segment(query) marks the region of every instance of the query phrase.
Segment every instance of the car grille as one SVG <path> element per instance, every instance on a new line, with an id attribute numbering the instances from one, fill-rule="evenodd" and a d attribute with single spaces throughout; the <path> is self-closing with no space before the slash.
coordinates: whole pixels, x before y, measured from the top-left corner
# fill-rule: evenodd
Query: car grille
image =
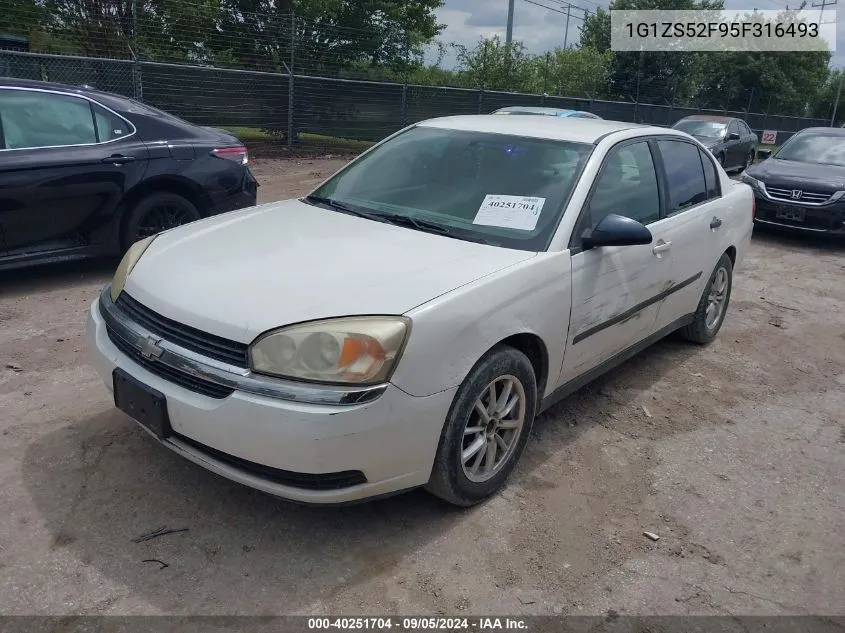
<path id="1" fill-rule="evenodd" d="M 169 342 L 207 357 L 232 365 L 243 368 L 248 368 L 248 346 L 244 344 L 206 333 L 191 327 L 184 325 L 160 315 L 135 300 L 124 291 L 120 295 L 115 304 L 131 319 L 148 330 L 153 334 Z"/>
<path id="2" fill-rule="evenodd" d="M 185 373 L 162 363 L 148 360 L 141 355 L 138 350 L 118 336 L 108 325 L 108 319 L 106 319 L 106 328 L 109 338 L 116 347 L 135 362 L 151 373 L 190 391 L 216 399 L 222 399 L 232 394 L 234 390 Z"/>
<path id="3" fill-rule="evenodd" d="M 831 196 L 831 194 L 811 192 L 807 191 L 801 191 L 801 196 L 798 198 L 793 198 L 792 195 L 793 190 L 789 189 L 775 188 L 766 186 L 766 190 L 771 198 L 786 201 L 793 202 L 798 204 L 802 203 L 819 204 L 826 202 Z"/>
<path id="4" fill-rule="evenodd" d="M 337 490 L 367 483 L 365 475 L 360 471 L 348 471 L 316 474 L 291 472 L 251 462 L 222 452 L 202 444 L 179 434 L 174 434 L 180 441 L 218 461 L 260 478 L 291 487 L 312 490 Z"/>

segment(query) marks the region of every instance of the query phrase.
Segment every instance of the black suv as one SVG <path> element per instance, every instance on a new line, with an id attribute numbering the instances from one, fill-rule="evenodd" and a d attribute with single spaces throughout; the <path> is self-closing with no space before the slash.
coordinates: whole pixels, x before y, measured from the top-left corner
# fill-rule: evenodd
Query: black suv
<path id="1" fill-rule="evenodd" d="M 88 88 L 13 79 L 0 79 L 0 270 L 35 263 L 120 254 L 135 241 L 158 232 L 208 216 L 256 205 L 257 183 L 247 166 L 247 149 L 233 136 L 220 130 L 200 127 L 128 98 Z"/>

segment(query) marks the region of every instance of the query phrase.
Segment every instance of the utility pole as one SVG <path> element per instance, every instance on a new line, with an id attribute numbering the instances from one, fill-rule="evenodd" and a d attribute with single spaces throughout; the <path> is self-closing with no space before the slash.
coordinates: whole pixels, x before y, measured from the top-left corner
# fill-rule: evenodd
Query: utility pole
<path id="1" fill-rule="evenodd" d="M 843 79 L 845 79 L 845 69 L 840 71 L 840 78 L 839 85 L 836 98 L 833 109 L 830 126 L 834 127 L 835 123 L 835 119 L 841 94 L 843 83 Z"/>
<path id="2" fill-rule="evenodd" d="M 567 3 L 566 16 L 566 22 L 563 48 L 566 50 L 567 46 L 568 32 L 570 19 L 571 5 L 570 3 Z"/>
<path id="3" fill-rule="evenodd" d="M 822 25 L 823 15 L 826 6 L 833 6 L 837 4 L 837 0 L 821 0 L 821 2 L 812 4 L 812 7 L 820 7 L 820 14 L 819 25 Z"/>
<path id="4" fill-rule="evenodd" d="M 509 0 L 508 17 L 506 36 L 506 44 L 509 45 L 512 43 L 513 36 L 514 18 L 515 0 Z"/>

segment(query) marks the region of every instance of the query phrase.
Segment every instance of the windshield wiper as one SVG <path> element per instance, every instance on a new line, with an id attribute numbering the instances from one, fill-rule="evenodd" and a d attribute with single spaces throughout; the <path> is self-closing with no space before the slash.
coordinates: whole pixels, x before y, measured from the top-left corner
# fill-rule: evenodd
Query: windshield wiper
<path id="1" fill-rule="evenodd" d="M 495 245 L 494 243 L 478 236 L 472 235 L 468 235 L 464 232 L 457 231 L 450 227 L 436 223 L 407 216 L 395 214 L 380 214 L 377 215 L 386 222 L 400 226 L 406 226 L 417 230 L 444 235 L 467 241 L 475 242 L 490 245 Z"/>
<path id="2" fill-rule="evenodd" d="M 457 232 L 451 228 L 440 224 L 403 215 L 377 212 L 370 212 L 352 208 L 340 202 L 328 197 L 309 195 L 304 199 L 310 202 L 327 206 L 337 211 L 380 222 L 407 227 L 426 232 L 439 234 L 488 245 L 498 245 L 492 242 L 480 237 Z"/>
<path id="3" fill-rule="evenodd" d="M 357 215 L 364 217 L 370 217 L 363 212 L 358 211 L 340 202 L 328 197 L 309 195 L 304 200 L 314 203 L 324 205 L 341 212 Z"/>

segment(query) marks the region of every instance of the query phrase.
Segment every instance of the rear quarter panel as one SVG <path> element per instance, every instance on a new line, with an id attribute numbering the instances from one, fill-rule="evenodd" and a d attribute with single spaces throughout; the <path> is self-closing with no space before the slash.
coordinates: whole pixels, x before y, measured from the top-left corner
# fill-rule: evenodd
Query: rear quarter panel
<path id="1" fill-rule="evenodd" d="M 722 174 L 722 189 L 724 193 L 721 202 L 724 206 L 722 253 L 732 246 L 736 251 L 735 270 L 740 269 L 745 256 L 748 250 L 753 229 L 753 214 L 754 196 L 751 187 L 744 183 L 732 180 L 726 174 Z"/>
<path id="2" fill-rule="evenodd" d="M 548 360 L 545 380 L 538 376 L 538 382 L 545 382 L 544 397 L 557 385 L 568 333 L 571 303 L 571 257 L 568 251 L 544 253 L 445 294 L 405 313 L 412 319 L 412 328 L 407 346 L 392 378 L 392 383 L 413 396 L 430 395 L 459 385 L 484 354 L 504 339 L 517 334 L 533 334 L 541 340 L 546 350 Z"/>

